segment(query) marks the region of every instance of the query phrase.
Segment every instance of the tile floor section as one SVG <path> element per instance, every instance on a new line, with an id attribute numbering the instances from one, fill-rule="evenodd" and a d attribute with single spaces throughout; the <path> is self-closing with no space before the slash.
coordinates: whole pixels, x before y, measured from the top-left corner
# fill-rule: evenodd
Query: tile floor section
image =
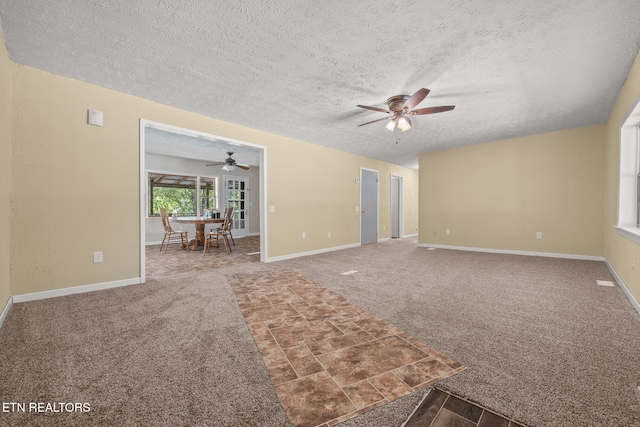
<path id="1" fill-rule="evenodd" d="M 435 389 L 430 391 L 403 427 L 521 427 L 525 426 L 503 417 L 481 407 L 443 391 L 438 389 Z"/>
<path id="2" fill-rule="evenodd" d="M 456 374 L 464 369 L 461 364 L 344 299 L 292 270 L 231 275 L 227 278 L 235 294 L 244 318 L 268 369 L 277 394 L 292 424 L 297 427 L 332 426 Z"/>

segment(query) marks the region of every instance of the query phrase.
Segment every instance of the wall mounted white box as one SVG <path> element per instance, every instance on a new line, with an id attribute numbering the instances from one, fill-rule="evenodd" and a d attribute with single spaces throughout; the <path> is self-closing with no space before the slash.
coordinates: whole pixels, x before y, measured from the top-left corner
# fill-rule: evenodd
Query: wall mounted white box
<path id="1" fill-rule="evenodd" d="M 87 122 L 89 125 L 102 126 L 103 126 L 103 113 L 100 111 L 94 110 L 90 110 L 89 108 L 88 113 L 88 117 Z"/>

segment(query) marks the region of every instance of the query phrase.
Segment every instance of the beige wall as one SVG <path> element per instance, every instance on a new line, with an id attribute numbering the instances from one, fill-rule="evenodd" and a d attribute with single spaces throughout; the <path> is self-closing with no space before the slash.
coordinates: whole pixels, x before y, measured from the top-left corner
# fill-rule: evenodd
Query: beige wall
<path id="1" fill-rule="evenodd" d="M 604 170 L 602 161 L 603 151 L 604 125 L 593 126 L 422 154 L 420 158 L 420 243 L 469 247 L 595 256 L 603 256 L 603 190 Z M 542 232 L 542 240 L 536 239 L 536 232 Z M 451 230 L 451 235 L 444 234 L 447 228 Z"/>
<path id="2" fill-rule="evenodd" d="M 139 177 L 138 118 L 131 114 L 142 107 L 139 100 L 75 81 L 18 65 L 16 69 L 14 110 L 13 153 L 12 272 L 12 294 L 18 294 L 139 277 Z M 102 110 L 105 114 L 105 127 L 86 126 L 87 108 Z M 104 263 L 94 265 L 92 255 L 94 251 L 104 251 Z"/>
<path id="3" fill-rule="evenodd" d="M 12 89 L 13 65 L 9 59 L 2 33 L 0 31 L 0 218 L 3 218 L 0 222 L 0 314 L 4 308 L 11 294 L 10 286 L 10 241 L 11 237 L 10 226 L 10 207 L 11 151 L 12 119 Z"/>
<path id="4" fill-rule="evenodd" d="M 15 78 L 13 112 L 14 126 L 6 135 L 12 135 L 13 198 L 11 252 L 12 271 L 11 293 L 15 295 L 74 286 L 124 280 L 139 277 L 140 266 L 139 159 L 139 118 L 267 146 L 267 204 L 276 206 L 276 213 L 268 213 L 268 256 L 275 257 L 359 243 L 359 214 L 354 210 L 359 204 L 359 186 L 354 182 L 363 167 L 380 170 L 380 238 L 390 237 L 389 185 L 391 173 L 405 176 L 405 234 L 417 234 L 417 171 L 400 167 L 303 142 L 238 126 L 20 65 L 13 65 Z M 86 125 L 87 108 L 104 112 L 104 127 Z M 104 263 L 94 265 L 92 255 L 94 251 L 104 251 Z M 306 239 L 301 239 L 301 231 L 308 233 Z"/>
<path id="5" fill-rule="evenodd" d="M 605 221 L 604 225 L 605 255 L 610 264 L 633 294 L 636 300 L 640 301 L 640 274 L 639 267 L 634 268 L 634 259 L 640 260 L 640 246 L 629 240 L 618 235 L 614 228 L 617 218 L 620 127 L 622 121 L 633 108 L 640 98 L 640 54 L 636 59 L 634 64 L 620 93 L 606 127 L 605 168 Z"/>
<path id="6" fill-rule="evenodd" d="M 360 186 L 354 182 L 360 177 L 360 167 L 379 170 L 379 239 L 390 238 L 390 198 L 391 174 L 405 176 L 405 235 L 417 234 L 417 201 L 418 175 L 417 171 L 311 144 L 282 138 L 269 145 L 268 160 L 268 204 L 276 207 L 276 213 L 268 213 L 269 255 L 273 257 L 357 243 L 360 237 L 360 213 L 356 211 L 360 198 Z M 302 232 L 306 232 L 306 239 L 301 238 Z M 332 238 L 327 238 L 328 232 L 332 232 Z"/>
<path id="7" fill-rule="evenodd" d="M 268 146 L 268 204 L 276 206 L 276 213 L 269 213 L 269 257 L 273 257 L 357 243 L 359 238 L 359 186 L 354 182 L 363 167 L 380 170 L 380 238 L 390 237 L 390 174 L 405 176 L 405 234 L 420 234 L 420 243 L 598 256 L 604 255 L 638 300 L 640 296 L 640 274 L 631 261 L 640 258 L 640 246 L 617 235 L 614 229 L 617 215 L 619 124 L 640 97 L 640 62 L 637 58 L 607 124 L 420 155 L 420 177 L 416 171 L 231 124 L 11 63 L 0 32 L 0 215 L 6 219 L 0 222 L 0 310 L 11 295 L 139 277 L 139 245 L 138 126 L 141 118 Z M 105 113 L 105 126 L 101 128 L 85 125 L 88 107 Z M 106 256 L 103 264 L 92 263 L 92 252 L 100 249 Z M 543 232 L 543 240 L 535 240 L 536 231 Z"/>

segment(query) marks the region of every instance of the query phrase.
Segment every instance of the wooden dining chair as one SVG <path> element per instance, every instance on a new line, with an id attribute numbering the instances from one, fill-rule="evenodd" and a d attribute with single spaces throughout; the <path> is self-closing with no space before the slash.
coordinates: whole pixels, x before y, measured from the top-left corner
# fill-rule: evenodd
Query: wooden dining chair
<path id="1" fill-rule="evenodd" d="M 188 241 L 187 231 L 174 231 L 170 225 L 169 216 L 165 208 L 160 208 L 161 217 L 164 230 L 164 234 L 160 249 L 161 252 L 164 245 L 165 247 L 165 254 L 169 244 L 172 240 L 177 242 L 179 238 L 183 249 L 188 248 Z"/>
<path id="2" fill-rule="evenodd" d="M 231 228 L 234 208 L 230 206 L 226 208 L 223 223 L 221 227 L 206 234 L 205 239 L 205 243 L 203 251 L 203 255 L 207 253 L 213 242 L 215 237 L 215 247 L 219 247 L 219 238 L 222 238 L 228 255 L 229 253 L 230 255 L 231 249 L 228 238 Z"/>
<path id="3" fill-rule="evenodd" d="M 235 242 L 232 234 L 233 224 L 233 215 L 235 208 L 230 206 L 229 208 L 228 206 L 226 211 L 225 209 L 225 216 L 228 209 L 231 209 L 231 213 L 230 222 L 228 225 L 227 229 L 228 233 L 228 236 L 231 237 L 231 241 L 235 247 Z M 223 228 L 223 225 L 222 225 L 217 229 L 220 230 Z M 215 231 L 212 228 L 211 231 Z"/>

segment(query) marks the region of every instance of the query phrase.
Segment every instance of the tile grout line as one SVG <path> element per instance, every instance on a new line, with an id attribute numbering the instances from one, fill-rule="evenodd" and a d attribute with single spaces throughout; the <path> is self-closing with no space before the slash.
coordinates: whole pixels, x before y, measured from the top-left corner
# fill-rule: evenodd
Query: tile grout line
<path id="1" fill-rule="evenodd" d="M 483 410 L 506 420 L 511 424 L 512 423 L 526 427 L 525 425 L 505 415 L 499 413 L 487 408 L 481 404 L 473 401 L 469 399 L 452 393 L 440 388 L 435 387 L 434 389 L 440 390 L 450 396 L 453 396 L 465 402 L 475 406 Z"/>
<path id="2" fill-rule="evenodd" d="M 409 416 L 408 416 L 400 427 L 406 427 L 406 425 L 409 421 L 414 416 L 418 409 L 422 406 L 424 402 L 428 397 L 434 390 L 433 388 L 427 388 L 425 395 L 422 398 L 415 407 L 414 409 Z M 426 426 L 424 427 L 428 427 L 430 426 Z"/>
<path id="3" fill-rule="evenodd" d="M 381 337 L 375 337 L 358 325 L 361 331 L 365 332 L 373 338 L 371 340 L 365 341 L 346 347 L 330 351 L 323 353 L 319 353 L 322 355 L 331 353 L 335 351 L 339 351 L 350 348 L 356 347 L 359 345 L 370 343 L 388 337 L 396 337 L 427 356 L 427 357 L 419 360 L 438 360 L 446 365 L 447 364 L 434 356 L 420 349 L 398 335 L 396 334 L 385 335 Z M 431 377 L 431 379 L 412 387 L 396 375 L 393 370 L 387 371 L 413 391 L 417 391 L 429 385 L 439 381 L 457 373 L 458 369 L 454 369 L 449 375 L 433 377 L 427 372 L 419 368 L 423 372 Z M 272 332 L 272 330 L 265 322 L 260 322 L 266 327 L 274 341 L 287 360 L 290 366 L 296 375 L 296 379 L 288 381 L 287 382 L 293 381 L 304 378 L 312 374 L 301 376 L 295 368 L 289 357 Z M 328 372 L 326 367 L 308 347 L 308 343 L 302 342 L 305 347 L 322 368 L 326 372 L 333 378 L 333 375 Z M 352 334 L 346 334 L 335 325 L 332 320 L 327 319 L 328 322 L 342 333 L 341 337 L 347 336 Z M 363 380 L 365 380 L 385 398 L 383 393 L 369 381 L 369 377 Z M 304 319 L 307 324 L 310 322 L 290 304 L 289 304 L 292 308 L 300 317 Z M 343 387 L 338 385 L 342 391 Z M 275 305 L 269 301 L 270 305 Z M 411 365 L 415 365 L 414 361 Z M 272 328 L 277 329 L 279 328 Z"/>
<path id="4" fill-rule="evenodd" d="M 488 412 L 483 409 L 485 408 L 481 408 L 482 410 L 481 414 L 476 425 L 480 425 L 480 423 L 483 419 L 485 412 Z M 508 422 L 507 427 L 509 427 L 510 422 Z"/>
<path id="5" fill-rule="evenodd" d="M 334 383 L 342 392 L 356 409 L 356 411 L 360 409 L 346 392 L 344 391 L 343 387 L 340 386 L 332 375 L 330 375 L 331 380 L 334 382 Z"/>
<path id="6" fill-rule="evenodd" d="M 436 414 L 433 419 L 429 425 L 425 427 L 431 427 L 444 407 L 444 406 L 451 396 L 450 394 L 447 394 L 447 397 L 438 410 Z"/>

